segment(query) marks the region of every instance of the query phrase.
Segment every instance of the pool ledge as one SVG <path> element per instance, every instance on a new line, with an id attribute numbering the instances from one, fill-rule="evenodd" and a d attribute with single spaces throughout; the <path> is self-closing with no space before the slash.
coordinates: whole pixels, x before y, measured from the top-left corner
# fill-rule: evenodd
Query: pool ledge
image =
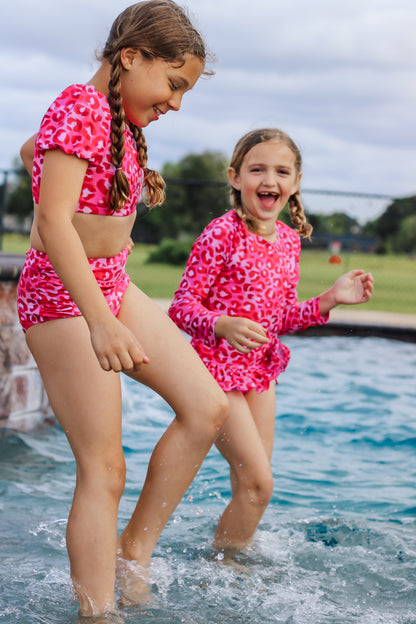
<path id="1" fill-rule="evenodd" d="M 416 315 L 392 313 L 344 307 L 340 307 L 333 310 L 330 315 L 330 319 L 327 325 L 309 328 L 298 335 L 310 336 L 329 335 L 341 335 L 379 337 L 416 343 Z"/>

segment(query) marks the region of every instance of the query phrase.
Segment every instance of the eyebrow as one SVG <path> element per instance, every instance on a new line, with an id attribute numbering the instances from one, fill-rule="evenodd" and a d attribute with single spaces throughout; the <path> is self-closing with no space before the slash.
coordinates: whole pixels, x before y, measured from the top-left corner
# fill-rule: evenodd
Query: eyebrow
<path id="1" fill-rule="evenodd" d="M 257 167 L 262 166 L 260 167 L 270 166 L 265 163 L 259 162 L 253 162 L 249 164 L 250 167 L 257 166 Z M 277 165 L 273 165 L 274 167 L 281 168 L 295 168 L 293 165 L 289 164 L 279 164 Z"/>

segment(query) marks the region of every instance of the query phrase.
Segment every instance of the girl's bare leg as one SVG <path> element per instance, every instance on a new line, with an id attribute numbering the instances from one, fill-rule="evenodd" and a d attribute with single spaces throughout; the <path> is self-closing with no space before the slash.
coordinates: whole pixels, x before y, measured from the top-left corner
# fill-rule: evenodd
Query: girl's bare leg
<path id="1" fill-rule="evenodd" d="M 245 395 L 238 391 L 227 392 L 230 405 L 230 415 L 216 441 L 216 446 L 230 465 L 230 476 L 232 491 L 232 498 L 221 517 L 215 534 L 214 545 L 218 548 L 228 550 L 242 549 L 250 543 L 257 527 L 272 495 L 273 483 L 270 461 L 273 446 L 275 406 L 274 383 L 268 390 L 259 395 L 254 390 Z"/>
<path id="2" fill-rule="evenodd" d="M 27 333 L 27 342 L 37 362 L 54 412 L 67 436 L 76 460 L 77 476 L 73 502 L 68 521 L 67 532 L 67 545 L 71 567 L 71 574 L 79 599 L 80 615 L 97 615 L 113 609 L 114 603 L 115 562 L 118 506 L 125 482 L 125 466 L 121 441 L 121 402 L 120 379 L 117 373 L 102 371 L 91 345 L 89 331 L 83 318 L 79 317 L 46 322 L 30 328 Z"/>
<path id="3" fill-rule="evenodd" d="M 142 366 L 132 377 L 152 388 L 166 400 L 175 412 L 175 417 L 157 444 L 151 457 L 146 478 L 137 505 L 129 522 L 118 541 L 119 554 L 122 558 L 137 561 L 142 567 L 147 565 L 159 536 L 174 510 L 184 495 L 223 425 L 228 414 L 228 403 L 225 395 L 207 370 L 187 340 L 165 313 L 131 283 L 124 296 L 121 309 L 118 318 L 136 334 L 150 360 L 148 364 Z"/>
<path id="4" fill-rule="evenodd" d="M 272 381 L 269 388 L 266 392 L 258 394 L 254 389 L 245 395 L 245 398 L 249 407 L 259 435 L 270 462 L 271 460 L 274 442 L 275 428 L 276 402 L 275 385 Z"/>

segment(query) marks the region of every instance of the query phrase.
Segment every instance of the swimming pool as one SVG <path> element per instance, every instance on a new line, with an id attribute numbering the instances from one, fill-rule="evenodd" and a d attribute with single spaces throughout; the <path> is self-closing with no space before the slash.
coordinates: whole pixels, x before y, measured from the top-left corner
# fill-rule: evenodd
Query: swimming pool
<path id="1" fill-rule="evenodd" d="M 289 337 L 285 340 L 292 352 L 292 360 L 277 389 L 276 443 L 272 461 L 275 478 L 274 495 L 251 547 L 238 556 L 233 566 L 222 561 L 210 547 L 216 524 L 230 494 L 226 463 L 213 449 L 158 542 L 151 567 L 153 603 L 147 607 L 133 607 L 120 612 L 121 622 L 147 624 L 270 624 L 416 624 L 416 345 L 377 338 L 328 337 L 312 338 Z M 0 440 L 0 624 L 70 624 L 78 621 L 69 586 L 69 568 L 65 545 L 65 528 L 74 482 L 74 462 L 62 431 L 57 427 L 46 427 L 34 433 L 10 436 Z M 128 470 L 126 490 L 120 508 L 120 528 L 124 526 L 134 506 L 152 448 L 173 415 L 163 401 L 147 389 L 127 380 L 124 387 L 124 444 Z"/>

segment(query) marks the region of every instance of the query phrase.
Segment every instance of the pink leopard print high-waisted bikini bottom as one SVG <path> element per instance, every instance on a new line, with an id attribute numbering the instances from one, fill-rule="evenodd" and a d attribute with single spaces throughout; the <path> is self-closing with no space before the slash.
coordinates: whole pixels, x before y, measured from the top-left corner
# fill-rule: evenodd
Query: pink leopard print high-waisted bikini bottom
<path id="1" fill-rule="evenodd" d="M 24 331 L 35 324 L 55 319 L 81 316 L 81 312 L 60 280 L 51 264 L 47 254 L 31 248 L 26 254 L 26 258 L 19 281 L 17 295 L 17 309 L 20 322 Z M 89 259 L 89 264 L 113 314 L 117 316 L 120 309 L 122 297 L 128 286 L 130 279 L 125 270 L 128 253 L 127 248 L 114 257 Z"/>

